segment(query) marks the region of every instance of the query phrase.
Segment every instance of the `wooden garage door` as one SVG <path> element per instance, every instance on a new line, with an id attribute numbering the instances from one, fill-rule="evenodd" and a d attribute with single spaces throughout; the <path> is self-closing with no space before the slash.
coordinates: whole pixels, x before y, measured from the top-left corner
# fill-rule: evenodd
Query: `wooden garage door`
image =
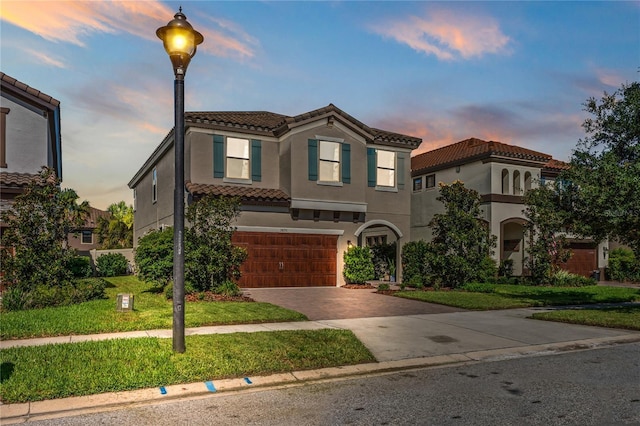
<path id="1" fill-rule="evenodd" d="M 248 257 L 241 268 L 242 275 L 238 286 L 247 288 L 280 287 L 336 286 L 336 274 L 337 236 L 329 235 L 249 232 L 235 232 L 233 236 L 233 244 L 247 249 Z"/>
<path id="2" fill-rule="evenodd" d="M 572 251 L 572 256 L 563 268 L 569 270 L 567 271 L 587 277 L 591 276 L 592 272 L 597 268 L 597 247 L 591 243 L 572 243 L 568 246 Z"/>

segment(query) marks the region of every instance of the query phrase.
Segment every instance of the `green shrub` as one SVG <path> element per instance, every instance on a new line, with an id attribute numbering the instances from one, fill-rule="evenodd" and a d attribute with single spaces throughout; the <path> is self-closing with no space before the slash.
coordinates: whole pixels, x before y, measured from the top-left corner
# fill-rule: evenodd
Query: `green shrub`
<path id="1" fill-rule="evenodd" d="M 496 283 L 498 272 L 498 268 L 494 259 L 487 255 L 482 261 L 479 268 L 477 277 L 478 281 L 482 282 L 491 283 Z"/>
<path id="2" fill-rule="evenodd" d="M 514 263 L 513 259 L 505 259 L 501 261 L 500 262 L 498 270 L 498 276 L 500 277 L 504 277 L 508 279 L 512 277 L 513 273 L 513 267 Z"/>
<path id="3" fill-rule="evenodd" d="M 571 273 L 565 270 L 558 270 L 551 278 L 551 285 L 558 287 L 581 287 L 585 286 L 596 285 L 597 283 L 594 279 Z"/>
<path id="4" fill-rule="evenodd" d="M 638 262 L 632 250 L 622 248 L 618 248 L 611 251 L 609 255 L 608 269 L 607 273 L 609 278 L 613 280 L 622 282 L 626 280 L 633 281 L 640 281 L 640 262 Z"/>
<path id="5" fill-rule="evenodd" d="M 413 287 L 421 288 L 426 284 L 427 270 L 426 256 L 428 251 L 428 244 L 423 240 L 413 241 L 407 243 L 402 247 L 401 260 L 403 268 L 403 282 Z"/>
<path id="6" fill-rule="evenodd" d="M 109 253 L 99 256 L 96 260 L 96 268 L 99 276 L 107 277 L 111 277 L 123 275 L 126 275 L 128 270 L 128 262 L 125 256 L 120 253 Z"/>
<path id="7" fill-rule="evenodd" d="M 388 283 L 382 283 L 378 285 L 377 290 L 380 291 L 386 291 L 390 290 L 390 287 Z"/>
<path id="8" fill-rule="evenodd" d="M 397 250 L 397 246 L 396 242 L 388 244 L 381 244 L 370 247 L 372 253 L 375 273 L 375 279 L 382 279 L 385 274 L 395 275 L 395 270 L 391 271 L 391 262 L 393 261 L 395 267 L 395 262 Z"/>
<path id="9" fill-rule="evenodd" d="M 236 283 L 230 280 L 227 280 L 215 288 L 215 293 L 218 294 L 230 297 L 241 296 L 242 292 Z"/>
<path id="10" fill-rule="evenodd" d="M 140 238 L 134 256 L 138 277 L 143 281 L 163 287 L 172 279 L 173 273 L 173 228 L 166 228 L 162 230 L 154 230 Z"/>
<path id="11" fill-rule="evenodd" d="M 52 287 L 44 285 L 40 285 L 30 290 L 26 291 L 16 287 L 11 287 L 5 291 L 2 301 L 2 308 L 7 311 L 18 310 L 38 309 L 48 307 L 63 306 L 80 303 L 105 297 L 105 289 L 108 283 L 100 278 L 85 278 L 76 280 L 69 284 L 61 286 Z"/>
<path id="12" fill-rule="evenodd" d="M 91 265 L 91 261 L 89 257 L 85 256 L 72 256 L 67 262 L 67 266 L 73 275 L 74 278 L 85 278 L 90 277 L 94 274 Z"/>
<path id="13" fill-rule="evenodd" d="M 346 282 L 350 284 L 362 284 L 369 280 L 374 279 L 375 274 L 371 250 L 367 247 L 359 247 L 355 246 L 345 250 L 343 257 L 345 263 L 343 272 Z"/>
<path id="14" fill-rule="evenodd" d="M 461 289 L 465 291 L 471 292 L 482 293 L 494 293 L 496 288 L 492 285 L 488 285 L 483 283 L 467 283 L 462 286 Z"/>

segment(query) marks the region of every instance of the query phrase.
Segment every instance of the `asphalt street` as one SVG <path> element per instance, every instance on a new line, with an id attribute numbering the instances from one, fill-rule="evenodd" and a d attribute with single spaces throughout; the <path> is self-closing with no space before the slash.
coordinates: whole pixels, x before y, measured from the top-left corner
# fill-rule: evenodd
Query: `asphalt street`
<path id="1" fill-rule="evenodd" d="M 605 348 L 550 355 L 542 355 L 479 363 L 473 362 L 446 367 L 427 368 L 346 379 L 336 379 L 268 389 L 249 389 L 238 392 L 222 393 L 175 401 L 122 408 L 114 411 L 28 423 L 36 425 L 257 425 L 549 425 L 599 425 L 640 424 L 640 343 L 629 343 Z"/>

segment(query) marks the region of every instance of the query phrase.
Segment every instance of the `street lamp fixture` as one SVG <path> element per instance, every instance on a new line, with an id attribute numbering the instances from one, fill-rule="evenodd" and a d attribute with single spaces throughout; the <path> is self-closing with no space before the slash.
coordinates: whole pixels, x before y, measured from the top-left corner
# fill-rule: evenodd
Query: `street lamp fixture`
<path id="1" fill-rule="evenodd" d="M 173 351 L 180 353 L 185 352 L 185 342 L 184 303 L 185 297 L 184 284 L 184 144 L 184 77 L 191 58 L 195 55 L 198 45 L 202 43 L 204 39 L 188 22 L 180 7 L 179 12 L 174 15 L 174 19 L 165 26 L 157 29 L 156 34 L 163 42 L 165 49 L 171 60 L 175 75 L 174 88 L 174 109 L 175 115 L 174 138 L 175 167 L 174 208 L 174 239 L 173 272 Z"/>

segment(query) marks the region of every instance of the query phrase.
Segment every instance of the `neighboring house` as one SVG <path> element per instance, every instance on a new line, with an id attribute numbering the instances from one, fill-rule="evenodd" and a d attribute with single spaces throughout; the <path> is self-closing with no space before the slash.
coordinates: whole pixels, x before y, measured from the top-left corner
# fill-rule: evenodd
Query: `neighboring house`
<path id="1" fill-rule="evenodd" d="M 187 112 L 185 119 L 185 165 L 186 199 L 190 202 L 206 195 L 241 197 L 242 210 L 234 237 L 235 243 L 248 249 L 249 256 L 242 268 L 243 275 L 239 284 L 244 287 L 319 286 L 343 285 L 343 254 L 349 244 L 365 245 L 367 241 L 398 242 L 399 247 L 409 241 L 411 188 L 410 183 L 410 154 L 422 141 L 418 138 L 369 127 L 331 104 L 293 117 L 270 112 Z M 127 185 L 134 191 L 134 243 L 149 230 L 173 225 L 174 154 L 172 130 Z"/>
<path id="2" fill-rule="evenodd" d="M 97 227 L 99 219 L 102 217 L 109 220 L 111 216 L 111 212 L 100 210 L 89 206 L 89 212 L 82 226 L 68 235 L 68 243 L 69 247 L 75 249 L 78 255 L 88 256 L 90 255 L 90 251 L 98 248 L 98 236 L 94 232 Z"/>
<path id="3" fill-rule="evenodd" d="M 5 210 L 9 208 L 16 196 L 22 194 L 27 186 L 40 171 L 43 166 L 51 167 L 62 180 L 62 162 L 60 120 L 60 101 L 5 74 L 0 71 L 0 209 Z"/>
<path id="4" fill-rule="evenodd" d="M 434 214 L 444 211 L 443 204 L 435 199 L 439 195 L 438 182 L 450 184 L 457 180 L 462 181 L 467 188 L 476 190 L 480 194 L 483 214 L 492 234 L 497 237 L 498 244 L 494 257 L 497 262 L 507 259 L 513 260 L 514 275 L 526 274 L 526 244 L 523 225 L 525 223 L 523 193 L 542 182 L 555 179 L 563 168 L 569 167 L 566 163 L 552 159 L 550 155 L 499 142 L 471 138 L 457 143 L 417 155 L 411 161 L 412 167 L 411 239 L 430 241 L 431 233 L 428 225 Z M 606 242 L 598 245 L 592 241 L 569 238 L 573 255 L 566 267 L 569 271 L 589 277 L 594 270 L 606 267 Z"/>

